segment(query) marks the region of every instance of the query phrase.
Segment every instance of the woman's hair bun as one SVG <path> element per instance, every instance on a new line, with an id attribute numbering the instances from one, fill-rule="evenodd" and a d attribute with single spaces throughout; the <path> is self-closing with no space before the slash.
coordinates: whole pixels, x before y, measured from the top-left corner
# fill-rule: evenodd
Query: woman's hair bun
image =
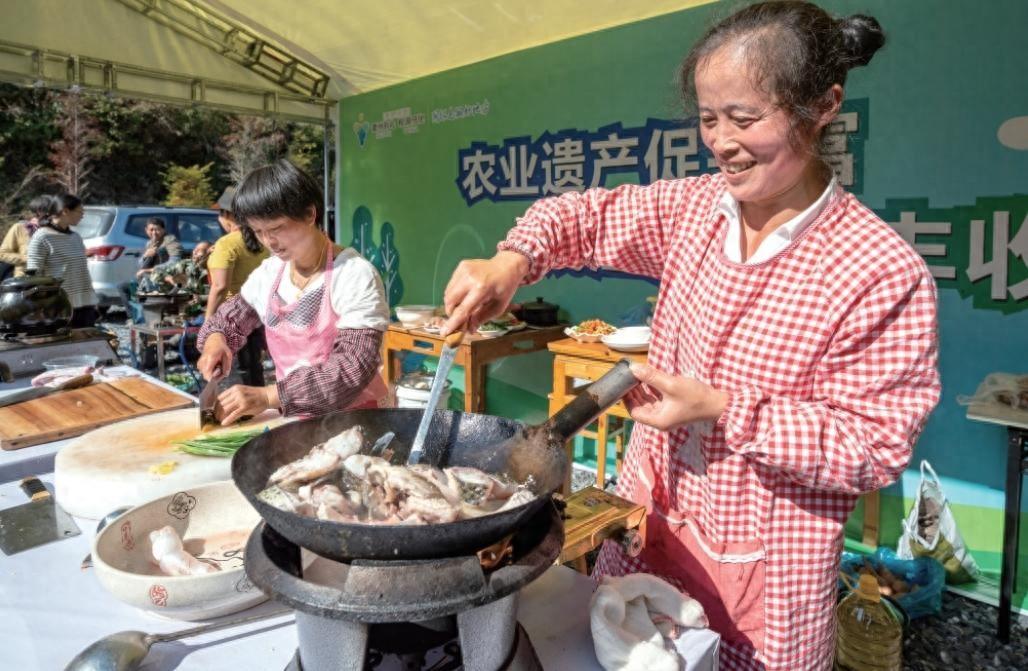
<path id="1" fill-rule="evenodd" d="M 838 19 L 838 26 L 842 42 L 842 50 L 845 55 L 846 64 L 848 68 L 858 67 L 867 65 L 878 50 L 885 44 L 886 38 L 881 26 L 875 18 L 858 14 Z"/>

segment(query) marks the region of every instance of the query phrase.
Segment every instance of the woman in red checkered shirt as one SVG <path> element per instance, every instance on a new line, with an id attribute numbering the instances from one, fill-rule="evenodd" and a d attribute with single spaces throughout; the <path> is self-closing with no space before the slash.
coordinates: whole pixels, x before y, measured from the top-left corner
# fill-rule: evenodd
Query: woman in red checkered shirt
<path id="1" fill-rule="evenodd" d="M 838 114 L 848 69 L 866 65 L 885 39 L 877 20 L 862 15 L 838 19 L 805 2 L 768 2 L 747 7 L 713 27 L 693 48 L 682 66 L 683 93 L 697 103 L 702 140 L 710 150 L 718 172 L 698 177 L 566 194 L 536 202 L 517 223 L 492 259 L 461 262 L 446 291 L 447 331 L 463 323 L 471 328 L 505 309 L 518 286 L 536 281 L 553 268 L 611 268 L 661 279 L 647 364 L 633 369 L 645 384 L 626 399 L 636 421 L 617 492 L 649 508 L 647 546 L 639 558 L 627 557 L 616 544 L 606 543 L 595 568 L 598 575 L 645 571 L 662 576 L 703 603 L 711 627 L 723 636 L 722 665 L 729 669 L 827 669 L 832 667 L 837 568 L 844 524 L 859 495 L 895 482 L 907 465 L 916 438 L 939 396 L 935 287 L 925 263 L 884 221 L 840 188 L 818 150 L 826 128 Z"/>

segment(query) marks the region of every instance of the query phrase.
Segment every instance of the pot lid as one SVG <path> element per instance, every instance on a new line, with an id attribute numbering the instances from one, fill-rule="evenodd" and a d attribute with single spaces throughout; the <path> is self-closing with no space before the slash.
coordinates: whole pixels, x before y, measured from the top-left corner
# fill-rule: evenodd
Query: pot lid
<path id="1" fill-rule="evenodd" d="M 402 377 L 397 383 L 397 385 L 405 388 L 419 390 L 430 390 L 434 379 L 434 373 L 424 370 L 417 370 Z M 451 383 L 447 380 L 443 388 L 449 388 Z"/>
<path id="2" fill-rule="evenodd" d="M 27 274 L 22 276 L 9 278 L 0 283 L 0 291 L 8 291 L 21 290 L 36 287 L 51 287 L 58 288 L 61 284 L 62 280 L 54 277 L 43 275 Z"/>
<path id="3" fill-rule="evenodd" d="M 522 304 L 522 309 L 525 310 L 536 311 L 543 310 L 547 311 L 551 310 L 555 310 L 559 307 L 555 304 L 544 301 L 543 297 L 537 297 L 536 301 Z"/>

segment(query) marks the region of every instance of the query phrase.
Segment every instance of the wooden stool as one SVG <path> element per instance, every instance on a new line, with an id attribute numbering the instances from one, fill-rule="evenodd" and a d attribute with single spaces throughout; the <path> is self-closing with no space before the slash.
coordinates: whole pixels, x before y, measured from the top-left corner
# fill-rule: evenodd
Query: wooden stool
<path id="1" fill-rule="evenodd" d="M 600 546 L 605 540 L 612 539 L 621 543 L 626 553 L 633 557 L 638 556 L 645 544 L 645 531 L 646 509 L 642 506 L 594 487 L 586 487 L 569 496 L 565 510 L 565 539 L 562 551 L 558 559 L 559 563 L 571 563 L 575 569 L 582 573 L 587 573 L 586 554 Z"/>
<path id="2" fill-rule="evenodd" d="M 615 443 L 615 478 L 620 473 L 626 443 L 627 429 L 627 419 L 617 413 L 606 413 L 597 418 L 595 430 L 587 429 L 580 431 L 578 435 L 594 440 L 597 463 L 596 470 L 596 487 L 603 490 L 606 486 L 606 460 L 608 443 L 612 438 Z"/>

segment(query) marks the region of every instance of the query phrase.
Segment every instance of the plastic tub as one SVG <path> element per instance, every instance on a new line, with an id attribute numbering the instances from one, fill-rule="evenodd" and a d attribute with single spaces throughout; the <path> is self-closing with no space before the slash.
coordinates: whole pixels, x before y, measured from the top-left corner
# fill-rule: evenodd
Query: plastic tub
<path id="1" fill-rule="evenodd" d="M 93 355 L 71 355 L 69 356 L 63 356 L 48 360 L 43 363 L 44 368 L 49 371 L 67 368 L 95 367 L 99 362 L 99 358 Z"/>

